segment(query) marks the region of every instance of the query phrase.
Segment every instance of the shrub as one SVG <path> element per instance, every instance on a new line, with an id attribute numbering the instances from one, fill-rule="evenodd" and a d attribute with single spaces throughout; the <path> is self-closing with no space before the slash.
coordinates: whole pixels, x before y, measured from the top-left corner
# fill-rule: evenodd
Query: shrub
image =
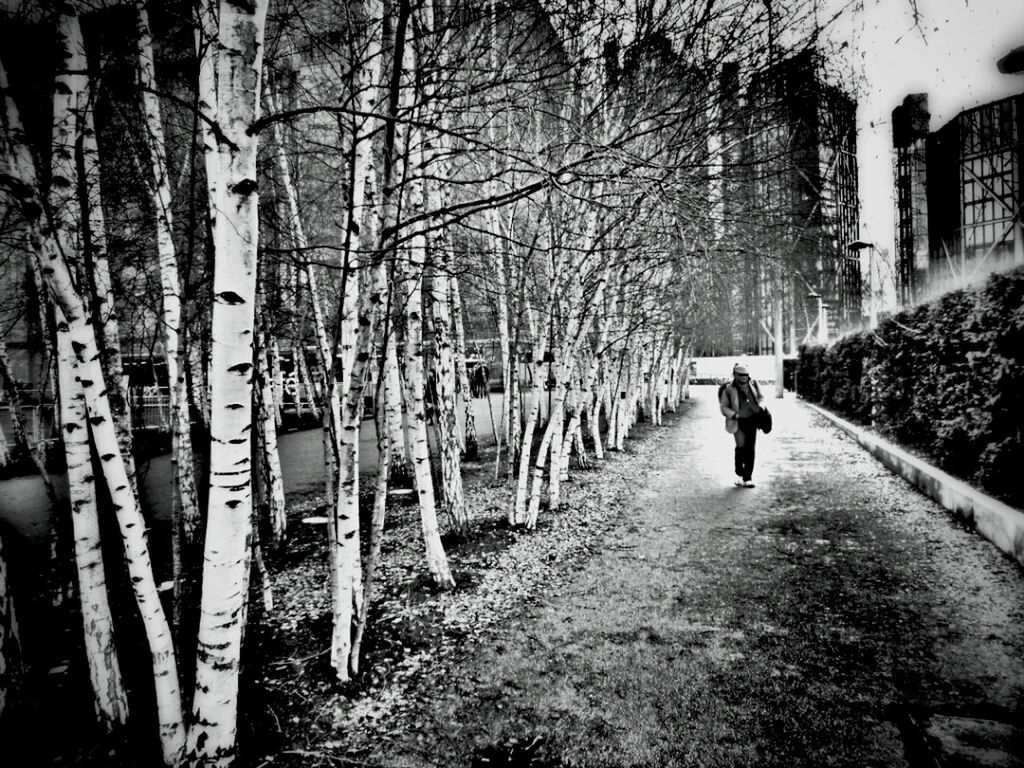
<path id="1" fill-rule="evenodd" d="M 805 346 L 800 349 L 798 365 L 798 393 L 802 398 L 818 403 L 860 424 L 871 424 L 883 434 L 908 447 L 922 450 L 944 468 L 1019 506 L 1024 502 L 1024 494 L 1014 475 L 1024 463 L 1024 268 L 991 276 L 983 288 L 950 292 L 933 302 L 903 312 L 882 322 L 877 329 L 847 336 L 828 346 Z"/>

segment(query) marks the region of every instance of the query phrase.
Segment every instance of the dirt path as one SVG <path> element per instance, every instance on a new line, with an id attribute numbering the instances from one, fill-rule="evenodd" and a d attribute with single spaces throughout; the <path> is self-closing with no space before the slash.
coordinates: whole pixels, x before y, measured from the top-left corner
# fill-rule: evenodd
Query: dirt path
<path id="1" fill-rule="evenodd" d="M 983 720 L 1000 756 L 1012 760 L 1018 745 L 1005 723 L 1024 723 L 1024 572 L 940 508 L 891 475 L 841 433 L 791 399 L 773 403 L 776 431 L 761 438 L 754 490 L 732 487 L 731 438 L 723 432 L 712 388 L 694 388 L 695 405 L 663 444 L 667 449 L 595 554 L 538 605 L 512 622 L 493 628 L 454 661 L 424 677 L 386 739 L 360 748 L 361 759 L 385 766 L 558 765 L 601 766 L 928 766 L 926 726 L 936 733 Z"/>

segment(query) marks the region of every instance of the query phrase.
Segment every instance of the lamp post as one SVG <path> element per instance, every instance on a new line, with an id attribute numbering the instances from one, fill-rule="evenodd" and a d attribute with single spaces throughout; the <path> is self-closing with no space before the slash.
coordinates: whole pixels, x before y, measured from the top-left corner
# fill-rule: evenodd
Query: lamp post
<path id="1" fill-rule="evenodd" d="M 877 325 L 877 305 L 874 280 L 875 266 L 875 244 L 861 240 L 854 240 L 847 245 L 847 248 L 859 256 L 860 251 L 868 248 L 868 305 L 869 327 L 874 329 Z"/>
<path id="2" fill-rule="evenodd" d="M 818 318 L 817 327 L 817 340 L 818 344 L 823 345 L 827 344 L 828 338 L 826 308 L 822 295 L 816 292 L 812 292 L 807 294 L 808 299 L 813 299 L 817 301 Z"/>

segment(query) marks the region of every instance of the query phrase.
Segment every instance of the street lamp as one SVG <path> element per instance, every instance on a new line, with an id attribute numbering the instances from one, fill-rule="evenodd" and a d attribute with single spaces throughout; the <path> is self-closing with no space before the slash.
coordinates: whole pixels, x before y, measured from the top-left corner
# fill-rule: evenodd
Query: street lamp
<path id="1" fill-rule="evenodd" d="M 826 307 L 822 295 L 816 292 L 807 293 L 807 298 L 817 301 L 818 318 L 817 331 L 817 342 L 821 345 L 827 344 L 828 338 L 827 328 Z"/>
<path id="2" fill-rule="evenodd" d="M 864 249 L 869 249 L 868 278 L 868 287 L 869 299 L 868 303 L 869 327 L 874 329 L 877 325 L 877 311 L 875 289 L 874 285 L 875 257 L 875 244 L 858 239 L 848 243 L 847 248 L 859 256 L 859 252 Z"/>

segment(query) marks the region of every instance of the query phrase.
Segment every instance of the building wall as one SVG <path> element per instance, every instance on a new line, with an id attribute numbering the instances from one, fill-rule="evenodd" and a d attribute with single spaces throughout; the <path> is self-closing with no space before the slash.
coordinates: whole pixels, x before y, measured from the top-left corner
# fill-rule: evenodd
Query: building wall
<path id="1" fill-rule="evenodd" d="M 894 113 L 894 156 L 897 172 L 897 261 L 900 295 L 905 305 L 928 299 L 947 291 L 979 282 L 991 273 L 1024 264 L 1024 236 L 1020 215 L 1022 138 L 1024 134 L 1024 95 L 1007 98 L 966 110 L 933 133 L 925 133 L 927 98 L 916 94 Z"/>
<path id="2" fill-rule="evenodd" d="M 785 277 L 784 313 L 790 350 L 817 334 L 815 325 L 819 320 L 817 295 L 821 295 L 827 310 L 828 335 L 832 337 L 861 323 L 862 305 L 859 257 L 846 246 L 858 238 L 859 218 L 857 184 L 855 103 L 847 94 L 821 81 L 813 52 L 807 51 L 782 61 L 775 70 L 751 85 L 754 138 L 747 146 L 748 162 L 758 167 L 752 223 L 761 230 L 768 263 L 778 263 Z M 763 328 L 757 351 L 768 352 L 773 344 Z M 760 311 L 763 318 L 771 318 L 770 293 L 766 291 Z"/>
<path id="3" fill-rule="evenodd" d="M 893 112 L 894 160 L 894 175 L 896 187 L 897 217 L 896 268 L 900 300 L 905 305 L 913 303 L 917 292 L 927 279 L 929 257 L 927 180 L 927 165 L 926 160 L 929 119 L 927 94 L 910 94 Z"/>

